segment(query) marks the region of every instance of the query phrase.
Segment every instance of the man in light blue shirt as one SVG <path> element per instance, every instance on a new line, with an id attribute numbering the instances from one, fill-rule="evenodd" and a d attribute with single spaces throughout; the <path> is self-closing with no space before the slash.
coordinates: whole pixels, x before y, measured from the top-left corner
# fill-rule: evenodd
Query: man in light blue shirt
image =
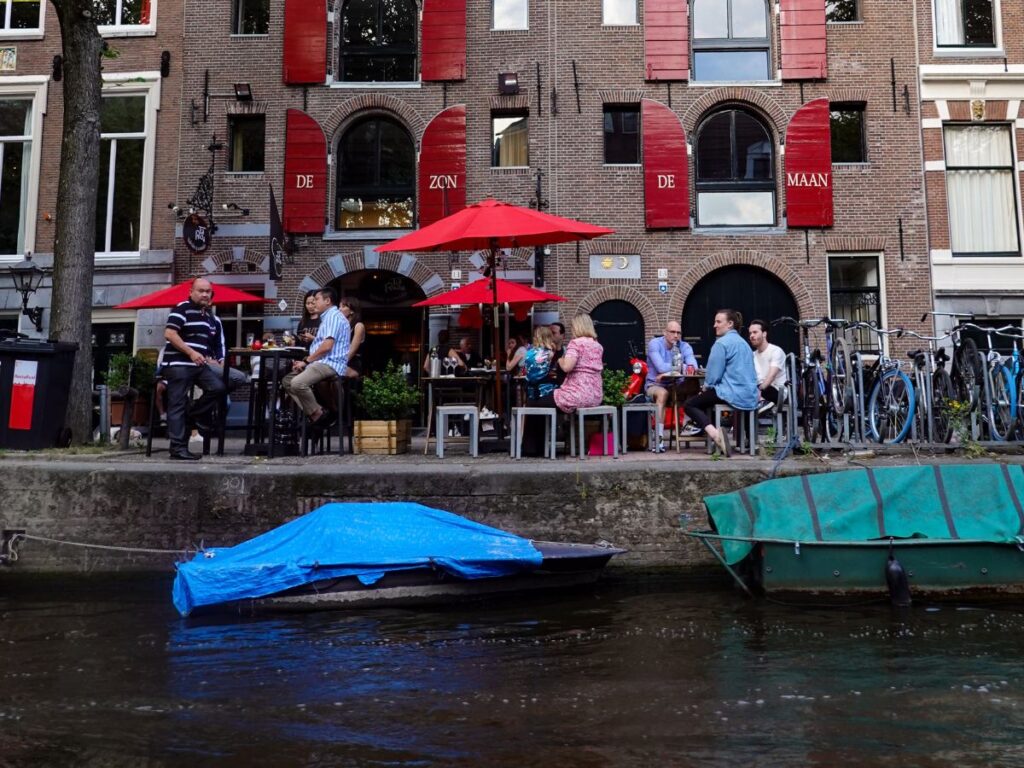
<path id="1" fill-rule="evenodd" d="M 669 321 L 666 325 L 663 336 L 654 337 L 647 345 L 647 362 L 648 370 L 645 385 L 645 392 L 648 398 L 656 403 L 656 419 L 657 441 L 650 449 L 655 452 L 664 452 L 663 438 L 665 409 L 670 388 L 680 385 L 685 378 L 686 371 L 695 369 L 697 364 L 691 345 L 681 339 L 681 325 L 675 321 Z"/>
<path id="2" fill-rule="evenodd" d="M 313 392 L 313 387 L 321 381 L 333 379 L 345 375 L 351 336 L 351 328 L 348 321 L 337 307 L 337 295 L 333 288 L 327 287 L 319 290 L 315 296 L 316 310 L 319 314 L 320 325 L 310 347 L 308 356 L 293 363 L 293 370 L 283 380 L 282 387 L 295 401 L 309 418 L 311 426 L 321 429 L 330 426 L 331 418 L 318 403 Z"/>

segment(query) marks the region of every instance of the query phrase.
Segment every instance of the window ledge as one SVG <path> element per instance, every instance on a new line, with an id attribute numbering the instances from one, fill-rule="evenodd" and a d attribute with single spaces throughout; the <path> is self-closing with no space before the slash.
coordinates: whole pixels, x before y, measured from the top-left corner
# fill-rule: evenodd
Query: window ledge
<path id="1" fill-rule="evenodd" d="M 264 40 L 269 38 L 269 33 L 231 33 L 229 37 L 234 41 L 239 40 L 243 41 L 248 40 Z"/>
<path id="2" fill-rule="evenodd" d="M 1001 48 L 944 47 L 942 48 L 933 48 L 933 56 L 936 58 L 1005 58 L 1005 51 Z"/>
<path id="3" fill-rule="evenodd" d="M 266 172 L 262 170 L 260 171 L 225 171 L 225 178 L 241 178 L 241 179 L 262 177 Z"/>
<path id="4" fill-rule="evenodd" d="M 124 25 L 122 26 L 105 26 L 99 28 L 100 35 L 105 38 L 112 37 L 133 37 L 156 36 L 156 29 L 153 25 L 141 26 Z"/>
<path id="5" fill-rule="evenodd" d="M 691 81 L 688 82 L 688 87 L 693 88 L 715 88 L 740 86 L 745 87 L 781 87 L 782 81 L 778 80 L 764 81 Z"/>
<path id="6" fill-rule="evenodd" d="M 133 252 L 95 252 L 95 263 L 100 264 L 111 264 L 115 263 L 136 264 L 141 262 L 141 252 L 137 251 Z"/>
<path id="7" fill-rule="evenodd" d="M 503 174 L 514 175 L 528 175 L 531 171 L 531 166 L 491 166 L 490 171 L 499 175 Z"/>
<path id="8" fill-rule="evenodd" d="M 865 22 L 862 20 L 853 20 L 851 21 L 826 21 L 827 26 L 850 27 L 864 26 Z"/>
<path id="9" fill-rule="evenodd" d="M 637 29 L 641 26 L 639 23 L 621 24 L 608 24 L 602 23 L 601 28 L 610 30 L 619 29 Z"/>
<path id="10" fill-rule="evenodd" d="M 363 240 L 390 241 L 415 231 L 412 229 L 362 229 L 354 230 L 335 230 L 326 232 L 321 239 L 325 241 L 342 241 Z"/>
<path id="11" fill-rule="evenodd" d="M 0 40 L 6 41 L 23 40 L 40 40 L 44 39 L 44 34 L 42 29 L 8 29 L 6 30 L 0 30 Z"/>
<path id="12" fill-rule="evenodd" d="M 710 236 L 755 235 L 780 235 L 787 234 L 788 230 L 784 227 L 776 226 L 735 226 L 724 225 L 720 226 L 695 226 L 690 230 L 693 235 Z"/>
<path id="13" fill-rule="evenodd" d="M 857 162 L 833 162 L 832 165 L 836 170 L 853 169 L 853 170 L 860 169 L 867 169 L 871 167 L 871 163 L 867 161 L 859 161 Z"/>
<path id="14" fill-rule="evenodd" d="M 330 81 L 329 88 L 336 89 L 367 90 L 396 89 L 420 89 L 422 84 L 418 81 L 386 82 L 360 82 L 338 81 Z"/>
<path id="15" fill-rule="evenodd" d="M 520 28 L 504 29 L 492 28 L 489 30 L 492 34 L 507 35 L 523 35 L 528 34 L 530 30 L 527 26 L 526 28 Z"/>
<path id="16" fill-rule="evenodd" d="M 642 164 L 638 163 L 628 163 L 630 164 L 623 163 L 619 164 L 613 163 L 604 163 L 600 166 L 603 170 L 620 171 L 625 170 L 630 171 L 638 171 L 642 170 Z"/>

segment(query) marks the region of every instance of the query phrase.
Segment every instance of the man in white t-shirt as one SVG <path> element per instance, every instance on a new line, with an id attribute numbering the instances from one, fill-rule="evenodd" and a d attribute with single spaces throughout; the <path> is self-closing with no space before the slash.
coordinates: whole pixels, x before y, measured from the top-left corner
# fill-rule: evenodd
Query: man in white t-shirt
<path id="1" fill-rule="evenodd" d="M 788 381 L 785 362 L 785 354 L 781 348 L 768 342 L 766 323 L 756 318 L 748 323 L 748 339 L 754 351 L 754 359 L 761 399 L 758 409 L 759 413 L 767 411 L 778 404 L 781 391 Z"/>

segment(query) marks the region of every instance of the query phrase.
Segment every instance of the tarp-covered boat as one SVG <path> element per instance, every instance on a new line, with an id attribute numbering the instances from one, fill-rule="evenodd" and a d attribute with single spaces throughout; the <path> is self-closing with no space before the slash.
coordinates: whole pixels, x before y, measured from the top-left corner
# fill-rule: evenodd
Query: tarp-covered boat
<path id="1" fill-rule="evenodd" d="M 835 592 L 886 591 L 891 581 L 890 554 L 900 566 L 914 592 L 978 590 L 1006 592 L 1024 591 L 1024 467 L 997 464 L 916 466 L 864 469 L 774 479 L 731 493 L 707 497 L 705 503 L 713 530 L 685 532 L 702 540 L 725 567 L 748 591 L 826 591 Z"/>
<path id="2" fill-rule="evenodd" d="M 567 586 L 595 580 L 609 558 L 624 551 L 607 546 L 537 542 L 442 511 L 413 503 L 331 503 L 234 547 L 205 550 L 188 562 L 179 564 L 173 588 L 173 604 L 184 617 L 200 606 L 258 600 L 258 607 L 305 610 L 371 604 L 403 604 L 435 599 L 554 586 Z"/>

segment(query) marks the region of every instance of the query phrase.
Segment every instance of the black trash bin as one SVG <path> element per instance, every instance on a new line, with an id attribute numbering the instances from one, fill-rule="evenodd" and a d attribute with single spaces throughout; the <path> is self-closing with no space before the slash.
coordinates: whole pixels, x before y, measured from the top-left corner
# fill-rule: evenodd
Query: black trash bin
<path id="1" fill-rule="evenodd" d="M 0 340 L 0 448 L 27 450 L 51 448 L 59 445 L 64 429 L 74 358 L 78 348 L 77 343 L 45 341 L 32 339 Z"/>

